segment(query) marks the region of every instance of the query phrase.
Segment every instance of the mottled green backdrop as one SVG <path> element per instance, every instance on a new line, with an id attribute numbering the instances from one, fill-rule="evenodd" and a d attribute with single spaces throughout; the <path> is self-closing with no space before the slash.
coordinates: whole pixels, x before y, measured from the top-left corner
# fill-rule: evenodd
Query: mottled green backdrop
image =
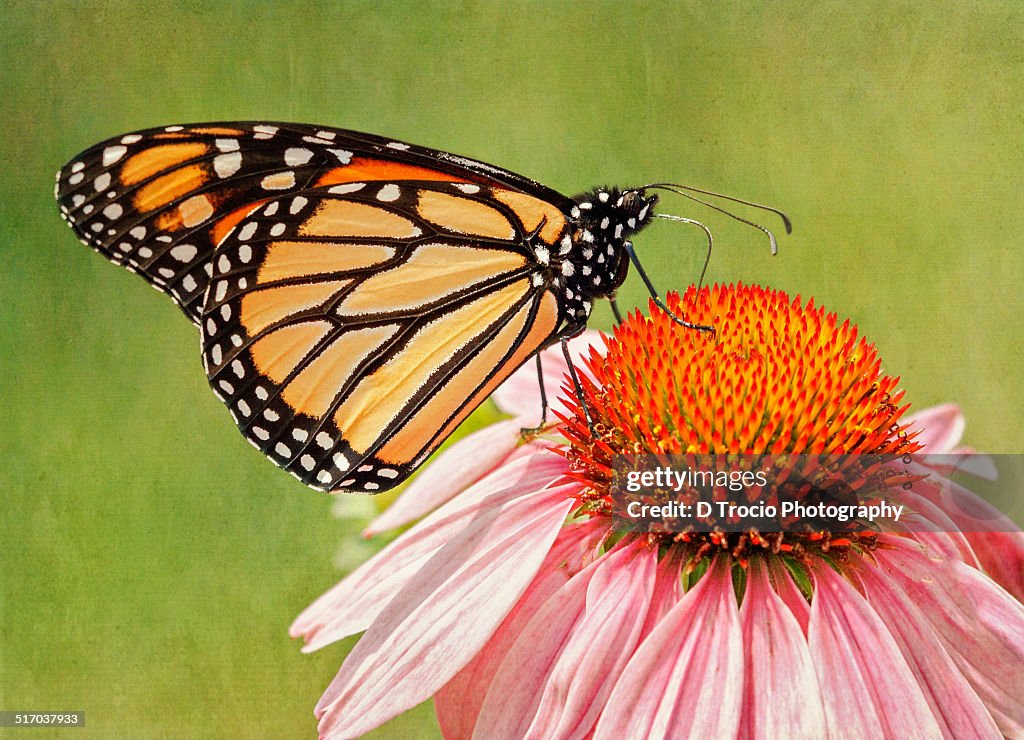
<path id="1" fill-rule="evenodd" d="M 768 202 L 789 211 L 797 228 L 773 260 L 758 233 L 683 201 L 666 199 L 665 210 L 705 220 L 719 237 L 711 279 L 754 281 L 810 297 L 858 323 L 919 407 L 955 399 L 968 413 L 968 442 L 1003 453 L 1024 450 L 1021 315 L 1024 143 L 1023 5 L 1017 0 L 960 3 L 872 2 L 345 2 L 5 2 L 0 3 L 0 89 L 3 93 L 0 193 L 0 382 L 2 388 L 0 556 L 0 709 L 84 709 L 89 727 L 74 737 L 308 737 L 314 733 L 313 706 L 349 644 L 304 657 L 285 632 L 292 617 L 338 577 L 336 557 L 355 558 L 357 526 L 331 518 L 331 499 L 305 490 L 250 449 L 205 385 L 194 330 L 168 300 L 79 244 L 59 219 L 52 198 L 53 172 L 74 154 L 102 138 L 158 124 L 236 118 L 308 121 L 375 132 L 492 161 L 570 193 L 596 185 L 674 180 Z M 660 287 L 683 288 L 699 274 L 703 236 L 693 227 L 658 223 L 636 241 Z M 379 737 L 437 733 L 431 710 L 427 705 L 379 730 Z M 634 277 L 623 294 L 626 305 L 642 301 L 643 288 Z"/>

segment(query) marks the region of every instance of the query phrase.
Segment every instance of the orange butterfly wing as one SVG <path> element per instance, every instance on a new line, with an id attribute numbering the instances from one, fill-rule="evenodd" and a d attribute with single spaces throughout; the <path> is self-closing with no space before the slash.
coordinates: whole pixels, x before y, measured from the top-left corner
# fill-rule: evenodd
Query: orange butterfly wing
<path id="1" fill-rule="evenodd" d="M 654 197 L 600 190 L 574 201 L 529 179 L 479 161 L 363 133 L 298 124 L 252 122 L 173 126 L 125 135 L 91 147 L 58 173 L 56 191 L 62 214 L 83 241 L 170 295 L 202 332 L 204 362 L 212 386 L 250 443 L 305 483 L 324 490 L 381 491 L 403 481 L 506 376 L 563 332 L 581 328 L 595 298 L 610 294 L 625 275 L 624 239 L 647 221 Z"/>
<path id="2" fill-rule="evenodd" d="M 307 484 L 318 488 L 377 492 L 401 482 L 511 372 L 552 339 L 563 319 L 548 270 L 524 244 L 543 222 L 536 238 L 551 247 L 563 236 L 567 222 L 555 208 L 531 197 L 475 184 L 402 181 L 345 184 L 314 189 L 273 200 L 247 216 L 219 247 L 202 325 L 204 357 L 211 384 L 230 409 L 245 437 L 270 458 Z"/>

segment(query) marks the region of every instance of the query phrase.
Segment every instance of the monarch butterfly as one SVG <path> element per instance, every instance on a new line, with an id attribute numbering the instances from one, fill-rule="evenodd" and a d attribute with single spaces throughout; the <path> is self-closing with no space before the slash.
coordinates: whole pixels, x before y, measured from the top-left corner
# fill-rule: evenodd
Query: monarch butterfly
<path id="1" fill-rule="evenodd" d="M 583 331 L 595 299 L 611 297 L 626 275 L 633 252 L 629 237 L 650 223 L 657 199 L 652 186 L 622 190 L 600 188 L 571 199 L 534 181 L 480 161 L 363 133 L 302 124 L 233 122 L 154 128 L 116 137 L 84 151 L 57 174 L 56 194 L 62 215 L 82 241 L 166 293 L 201 330 L 203 364 L 211 386 L 250 443 L 304 483 L 319 490 L 376 493 L 400 484 L 502 380 L 545 346 Z"/>

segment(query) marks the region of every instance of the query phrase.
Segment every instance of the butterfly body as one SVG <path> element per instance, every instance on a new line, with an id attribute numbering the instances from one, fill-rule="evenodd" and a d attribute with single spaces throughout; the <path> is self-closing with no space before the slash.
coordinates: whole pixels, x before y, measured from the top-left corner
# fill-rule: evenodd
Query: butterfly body
<path id="1" fill-rule="evenodd" d="M 322 490 L 376 493 L 403 481 L 505 377 L 545 346 L 583 329 L 596 299 L 612 296 L 629 269 L 625 242 L 652 219 L 656 197 L 639 190 L 598 190 L 570 199 L 529 179 L 474 160 L 361 133 L 293 124 L 227 123 L 153 129 L 112 139 L 84 152 L 58 173 L 57 194 L 62 214 L 83 241 L 170 295 L 201 331 L 203 361 L 212 387 L 252 445 L 308 485 Z"/>

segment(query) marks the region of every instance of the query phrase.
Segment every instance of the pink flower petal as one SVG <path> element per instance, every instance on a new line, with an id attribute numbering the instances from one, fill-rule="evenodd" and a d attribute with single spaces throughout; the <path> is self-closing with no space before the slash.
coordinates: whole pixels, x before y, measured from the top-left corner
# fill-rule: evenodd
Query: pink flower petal
<path id="1" fill-rule="evenodd" d="M 743 655 L 742 636 L 728 558 L 719 556 L 700 580 L 661 621 L 635 652 L 616 684 L 594 734 L 596 739 L 646 738 L 733 737 L 737 734 L 743 697 Z"/>
<path id="2" fill-rule="evenodd" d="M 838 737 L 940 737 L 941 733 L 918 683 L 883 621 L 855 588 L 827 565 L 819 564 L 814 567 L 815 584 L 808 638 L 821 692 L 830 735 Z"/>
<path id="3" fill-rule="evenodd" d="M 616 681 L 639 640 L 654 587 L 658 549 L 641 540 L 630 544 L 602 558 L 587 590 L 585 608 L 566 644 L 543 681 L 544 693 L 526 737 L 539 738 L 582 738 L 592 730 Z"/>
<path id="4" fill-rule="evenodd" d="M 897 586 L 873 563 L 862 561 L 857 571 L 871 605 L 887 625 L 929 703 L 933 715 L 940 725 L 944 737 L 967 738 L 1000 738 L 1001 734 L 985 706 L 943 647 L 939 639 L 919 608 L 907 596 L 903 589 Z M 941 579 L 942 574 L 940 569 L 936 574 Z"/>
<path id="5" fill-rule="evenodd" d="M 367 629 L 393 597 L 416 575 L 425 562 L 489 508 L 501 506 L 532 491 L 542 488 L 561 476 L 567 468 L 565 459 L 546 450 L 501 468 L 417 524 L 319 598 L 298 616 L 289 630 L 292 637 L 305 637 L 304 652 L 310 652 L 332 642 Z"/>
<path id="6" fill-rule="evenodd" d="M 540 423 L 541 401 L 535 360 L 531 360 L 509 377 L 491 396 L 501 410 L 517 417 L 526 427 Z M 549 405 L 549 420 L 553 419 L 552 411 L 567 412 L 560 400 L 568 369 L 560 345 L 556 344 L 541 353 L 544 385 Z M 600 332 L 589 330 L 569 341 L 569 347 L 577 372 L 583 372 L 581 358 L 589 355 L 591 346 L 603 353 L 605 348 L 604 339 Z"/>
<path id="7" fill-rule="evenodd" d="M 372 521 L 363 533 L 368 537 L 403 526 L 418 519 L 457 495 L 495 468 L 510 456 L 520 442 L 523 424 L 516 420 L 506 420 L 485 427 L 459 440 L 437 455 L 413 480 L 398 498 L 381 514 Z"/>
<path id="8" fill-rule="evenodd" d="M 997 583 L 1010 593 L 1019 601 L 1024 602 L 1024 533 L 1018 531 L 1008 532 L 965 533 L 984 571 Z"/>
<path id="9" fill-rule="evenodd" d="M 562 529 L 535 578 L 521 598 L 477 656 L 435 695 L 435 706 L 443 735 L 449 740 L 467 739 L 472 737 L 479 713 L 494 677 L 506 655 L 528 623 L 545 602 L 592 559 L 595 548 L 599 547 L 608 533 L 607 525 L 599 519 L 586 519 L 579 523 L 566 526 Z"/>
<path id="10" fill-rule="evenodd" d="M 908 419 L 910 430 L 922 430 L 915 440 L 925 445 L 923 452 L 927 454 L 947 453 L 953 450 L 962 437 L 965 427 L 965 418 L 960 408 L 956 404 L 948 403 L 922 410 Z"/>
<path id="11" fill-rule="evenodd" d="M 895 583 L 918 608 L 931 625 L 946 651 L 982 700 L 1004 734 L 1013 737 L 1024 736 L 1024 607 L 981 572 L 955 559 L 945 559 L 936 554 L 927 554 L 903 538 L 883 536 L 874 555 Z"/>
<path id="12" fill-rule="evenodd" d="M 489 506 L 463 530 L 432 556 L 377 617 L 347 658 L 316 707 L 320 732 L 323 737 L 357 737 L 430 697 L 471 660 L 484 645 L 529 585 L 575 502 L 562 487 L 516 498 L 499 507 Z"/>
<path id="13" fill-rule="evenodd" d="M 755 558 L 750 560 L 747 583 L 740 612 L 745 656 L 745 687 L 740 736 L 764 738 L 821 738 L 827 735 L 826 721 L 811 655 L 801 626 L 785 602 L 770 586 L 767 569 L 760 559 Z"/>
<path id="14" fill-rule="evenodd" d="M 804 635 L 807 635 L 810 616 L 810 605 L 802 592 L 785 566 L 775 556 L 769 559 L 769 573 L 772 585 L 774 590 L 796 619 Z"/>
<path id="15" fill-rule="evenodd" d="M 560 660 L 568 650 L 576 660 L 580 644 L 575 644 L 577 633 L 587 630 L 587 618 L 593 590 L 599 603 L 601 592 L 609 589 L 609 575 L 616 574 L 621 576 L 612 588 L 628 586 L 629 576 L 619 564 L 636 559 L 637 548 L 624 548 L 598 560 L 577 574 L 543 604 L 517 638 L 494 677 L 481 709 L 475 733 L 479 737 L 516 737 L 537 736 L 531 725 L 542 705 L 549 681 L 558 669 L 563 675 L 567 667 Z M 546 715 L 541 721 L 553 719 L 547 716 L 558 710 L 550 706 L 553 697 L 547 696 Z M 582 692 L 594 694 L 600 687 L 586 686 Z M 606 614 L 607 603 L 597 606 L 601 611 L 598 620 Z M 650 576 L 652 580 L 654 561 L 650 561 Z M 578 732 L 590 730 L 592 721 Z M 621 650 L 610 651 L 612 656 L 621 655 Z M 608 658 L 610 653 L 602 651 L 600 658 Z"/>
<path id="16" fill-rule="evenodd" d="M 683 558 L 682 551 L 676 548 L 671 548 L 659 562 L 657 568 L 654 589 L 641 634 L 641 641 L 653 631 L 664 616 L 671 611 L 683 596 L 681 572 Z"/>

